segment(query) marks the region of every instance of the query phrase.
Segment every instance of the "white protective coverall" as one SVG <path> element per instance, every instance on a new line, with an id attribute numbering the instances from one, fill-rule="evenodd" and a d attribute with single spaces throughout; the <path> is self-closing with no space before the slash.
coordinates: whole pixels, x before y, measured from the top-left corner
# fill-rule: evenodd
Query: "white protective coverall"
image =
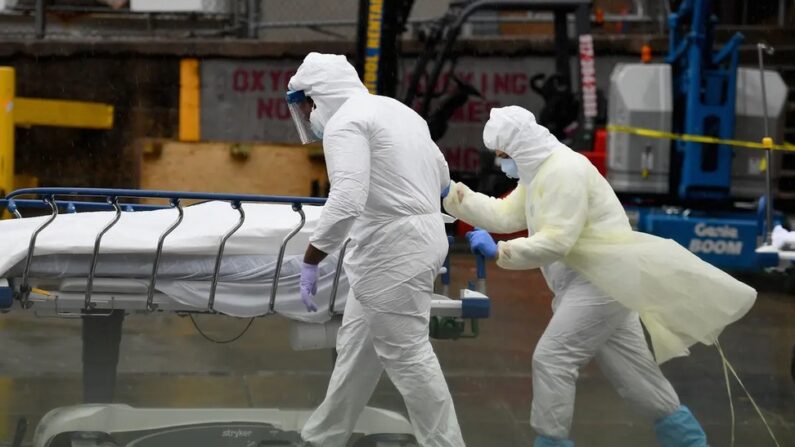
<path id="1" fill-rule="evenodd" d="M 505 151 L 518 164 L 519 186 L 505 199 L 495 199 L 472 191 L 463 184 L 454 183 L 444 203 L 446 211 L 464 221 L 492 232 L 506 234 L 528 229 L 531 236 L 498 243 L 497 265 L 514 270 L 541 268 L 554 297 L 553 316 L 533 355 L 533 403 L 531 424 L 539 434 L 556 439 L 568 438 L 574 407 L 575 385 L 579 369 L 594 358 L 621 395 L 656 420 L 671 414 L 679 407 L 678 397 L 653 360 L 643 334 L 638 315 L 649 331 L 657 362 L 688 354 L 688 347 L 697 342 L 712 344 L 724 327 L 742 317 L 755 302 L 756 291 L 696 257 L 675 242 L 632 231 L 626 213 L 610 186 L 585 157 L 569 149 L 539 124 L 528 110 L 513 106 L 493 110 L 484 131 L 484 142 L 488 149 Z"/>
<path id="2" fill-rule="evenodd" d="M 331 189 L 316 230 L 310 240 L 311 244 L 325 253 L 335 252 L 349 236 L 351 241 L 345 260 L 345 269 L 351 288 L 337 340 L 338 355 L 325 400 L 305 424 L 301 437 L 313 446 L 345 446 L 359 415 L 368 401 L 384 369 L 403 397 L 418 441 L 423 446 L 464 446 L 451 397 L 428 334 L 433 284 L 447 254 L 448 244 L 440 208 L 440 193 L 449 183 L 449 169 L 440 151 L 431 138 L 425 121 L 412 110 L 394 99 L 369 94 L 344 56 L 310 53 L 289 83 L 290 90 L 303 90 L 317 105 L 309 120 L 323 129 L 323 145 Z"/>

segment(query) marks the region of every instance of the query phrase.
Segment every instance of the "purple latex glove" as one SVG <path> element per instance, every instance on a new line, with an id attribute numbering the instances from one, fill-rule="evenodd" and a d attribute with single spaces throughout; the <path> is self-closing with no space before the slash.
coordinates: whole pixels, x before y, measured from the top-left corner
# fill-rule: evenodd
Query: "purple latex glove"
<path id="1" fill-rule="evenodd" d="M 473 253 L 481 255 L 488 259 L 494 259 L 497 255 L 497 245 L 489 233 L 484 230 L 475 228 L 475 230 L 467 233 L 466 236 L 470 244 L 470 247 Z"/>
<path id="2" fill-rule="evenodd" d="M 300 278 L 300 284 L 301 298 L 306 307 L 309 312 L 317 312 L 317 306 L 312 297 L 317 293 L 317 279 L 318 265 L 313 265 L 305 263 L 302 263 Z"/>

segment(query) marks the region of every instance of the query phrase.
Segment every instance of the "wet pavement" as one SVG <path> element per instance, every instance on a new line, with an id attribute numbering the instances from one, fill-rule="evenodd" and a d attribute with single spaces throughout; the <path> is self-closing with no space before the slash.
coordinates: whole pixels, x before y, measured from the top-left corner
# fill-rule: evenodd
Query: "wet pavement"
<path id="1" fill-rule="evenodd" d="M 226 345 L 213 344 L 199 336 L 189 319 L 172 315 L 128 316 L 125 320 L 115 401 L 143 407 L 261 407 L 306 408 L 317 405 L 324 395 L 333 360 L 330 351 L 294 352 L 289 348 L 287 322 L 279 317 L 258 319 L 240 340 Z M 532 351 L 550 316 L 551 295 L 538 272 L 505 272 L 491 265 L 488 284 L 493 301 L 492 318 L 482 323 L 479 339 L 434 342 L 453 395 L 467 446 L 531 446 L 534 434 L 529 425 Z M 82 402 L 80 320 L 40 319 L 28 311 L 0 315 L 0 443 L 10 441 L 17 418 L 24 416 L 33 424 L 50 409 Z M 795 340 L 795 295 L 787 291 L 779 277 L 744 278 L 760 289 L 759 301 L 747 317 L 725 331 L 721 345 L 766 416 L 782 447 L 795 445 L 795 386 L 790 375 L 790 361 Z M 583 370 L 578 384 L 575 419 L 572 436 L 579 447 L 655 446 L 652 424 L 625 404 L 593 364 Z M 681 397 L 702 422 L 713 446 L 730 446 L 731 429 L 730 409 L 720 358 L 713 347 L 696 346 L 690 357 L 670 361 L 662 367 Z M 737 446 L 774 446 L 750 402 L 738 387 L 733 385 Z M 197 322 L 209 333 L 221 338 L 237 333 L 247 321 L 202 315 Z M 406 413 L 400 395 L 384 376 L 370 405 Z M 454 256 L 455 290 L 474 276 L 474 266 L 470 257 Z"/>

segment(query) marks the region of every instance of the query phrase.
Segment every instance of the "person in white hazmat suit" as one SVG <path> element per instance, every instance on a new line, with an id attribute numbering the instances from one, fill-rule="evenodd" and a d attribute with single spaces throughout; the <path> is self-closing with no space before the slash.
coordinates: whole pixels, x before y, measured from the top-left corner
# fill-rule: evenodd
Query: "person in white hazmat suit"
<path id="1" fill-rule="evenodd" d="M 696 257 L 673 241 L 633 231 L 622 206 L 610 186 L 585 157 L 569 149 L 535 121 L 533 114 L 520 107 L 493 108 L 483 133 L 485 146 L 496 151 L 504 173 L 519 180 L 518 187 L 502 200 L 474 192 L 461 183 L 453 183 L 444 202 L 445 211 L 479 228 L 467 235 L 473 251 L 494 259 L 501 268 L 516 270 L 540 268 L 554 296 L 552 318 L 533 354 L 533 394 L 531 425 L 537 433 L 535 447 L 574 446 L 569 437 L 574 408 L 575 386 L 579 370 L 593 358 L 621 396 L 656 423 L 657 440 L 664 447 L 706 447 L 706 435 L 690 411 L 680 404 L 677 394 L 660 370 L 644 338 L 640 320 L 648 329 L 658 364 L 688 353 L 688 347 L 697 342 L 712 344 L 725 326 L 743 316 L 755 301 L 756 291 Z M 507 234 L 529 229 L 530 236 L 496 244 L 488 232 Z"/>
<path id="2" fill-rule="evenodd" d="M 384 369 L 403 396 L 417 440 L 421 446 L 464 446 L 450 393 L 429 339 L 429 323 L 433 284 L 449 249 L 441 212 L 440 197 L 450 185 L 449 169 L 440 151 L 431 138 L 425 121 L 412 110 L 394 99 L 370 94 L 344 56 L 309 53 L 289 83 L 288 102 L 303 140 L 310 132 L 322 139 L 331 190 L 305 256 L 301 277 L 301 296 L 310 311 L 316 309 L 312 297 L 316 292 L 317 264 L 329 253 L 337 251 L 347 239 L 351 238 L 344 266 L 351 290 L 337 337 L 338 356 L 325 399 L 304 425 L 301 435 L 304 444 L 323 447 L 345 446 Z M 301 102 L 301 97 L 310 104 L 295 105 Z"/>

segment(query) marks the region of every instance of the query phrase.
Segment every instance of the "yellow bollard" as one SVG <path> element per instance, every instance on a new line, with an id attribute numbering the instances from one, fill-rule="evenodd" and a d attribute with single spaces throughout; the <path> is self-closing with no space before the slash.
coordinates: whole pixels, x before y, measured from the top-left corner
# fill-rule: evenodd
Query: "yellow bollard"
<path id="1" fill-rule="evenodd" d="M 13 68 L 9 67 L 0 67 L 0 197 L 4 197 L 14 189 L 14 139 L 15 125 L 13 117 L 15 81 L 15 72 Z"/>

